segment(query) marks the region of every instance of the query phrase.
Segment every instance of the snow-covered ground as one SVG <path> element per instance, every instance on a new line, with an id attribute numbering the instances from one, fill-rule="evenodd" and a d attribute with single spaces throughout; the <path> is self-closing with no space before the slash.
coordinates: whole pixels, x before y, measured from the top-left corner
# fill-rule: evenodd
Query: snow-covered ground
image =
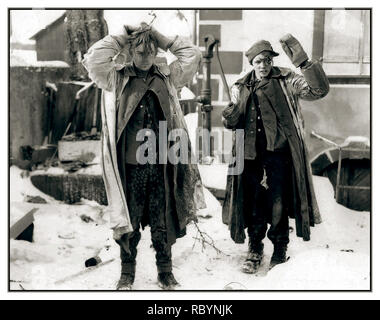
<path id="1" fill-rule="evenodd" d="M 288 253 L 292 257 L 287 263 L 277 266 L 266 275 L 262 271 L 257 275 L 248 275 L 240 272 L 240 266 L 245 259 L 247 244 L 235 244 L 230 238 L 228 228 L 221 222 L 221 205 L 206 188 L 205 191 L 208 208 L 199 213 L 198 227 L 214 240 L 214 246 L 223 252 L 219 253 L 212 247 L 207 245 L 203 248 L 201 242 L 193 238 L 199 237 L 195 225 L 189 225 L 186 237 L 177 240 L 173 248 L 173 271 L 183 290 L 235 290 L 290 290 L 294 289 L 357 290 L 370 288 L 370 213 L 350 210 L 336 203 L 333 197 L 333 189 L 327 178 L 314 177 L 317 196 L 322 214 L 323 223 L 312 228 L 312 240 L 306 243 L 292 232 Z M 35 214 L 34 243 L 12 240 L 10 244 L 10 286 L 12 290 L 26 289 L 83 290 L 114 290 L 120 274 L 120 264 L 118 246 L 113 240 L 107 225 L 107 216 L 105 207 L 93 202 L 85 200 L 80 204 L 68 205 L 53 199 L 34 188 L 25 172 L 13 166 L 10 170 L 10 208 L 40 208 Z M 157 275 L 154 257 L 154 250 L 151 246 L 150 231 L 147 227 L 142 233 L 142 238 L 138 247 L 137 270 L 134 290 L 159 290 L 155 280 Z M 83 273 L 85 260 L 95 255 L 106 245 L 110 245 L 109 259 L 114 259 L 109 263 Z M 36 204 L 23 202 L 26 195 L 38 195 L 47 200 L 48 204 Z M 271 242 L 265 240 L 265 255 L 263 269 L 268 265 L 272 248 Z M 86 223 L 79 217 L 84 214 L 91 217 L 94 221 Z M 220 174 L 221 168 L 215 167 L 215 174 Z M 210 167 L 207 173 L 213 174 L 214 167 Z M 290 225 L 295 228 L 293 219 Z"/>

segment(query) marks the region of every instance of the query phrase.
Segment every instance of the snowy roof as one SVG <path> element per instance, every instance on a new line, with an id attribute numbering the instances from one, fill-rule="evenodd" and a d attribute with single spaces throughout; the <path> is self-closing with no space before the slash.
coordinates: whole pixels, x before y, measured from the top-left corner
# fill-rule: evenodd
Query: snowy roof
<path id="1" fill-rule="evenodd" d="M 41 30 L 39 31 L 31 37 L 28 39 L 34 40 L 38 40 L 38 39 L 52 28 L 58 24 L 64 21 L 64 20 L 66 16 L 66 12 L 59 17 L 59 18 L 55 20 L 51 23 Z"/>
<path id="2" fill-rule="evenodd" d="M 69 66 L 66 62 L 62 61 L 27 61 L 20 57 L 15 56 L 11 56 L 10 62 L 10 66 L 13 67 L 33 67 L 38 68 L 42 67 L 59 68 L 69 68 Z"/>

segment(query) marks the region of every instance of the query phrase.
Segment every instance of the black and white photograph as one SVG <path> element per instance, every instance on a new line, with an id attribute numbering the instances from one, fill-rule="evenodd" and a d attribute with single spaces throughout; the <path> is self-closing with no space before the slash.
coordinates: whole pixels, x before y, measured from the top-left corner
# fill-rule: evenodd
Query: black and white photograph
<path id="1" fill-rule="evenodd" d="M 70 291 L 215 291 L 214 299 L 220 292 L 285 291 L 372 291 L 372 226 L 371 97 L 372 7 L 334 8 L 223 8 L 151 7 L 123 8 L 26 8 L 8 7 L 8 284 L 7 292 Z"/>

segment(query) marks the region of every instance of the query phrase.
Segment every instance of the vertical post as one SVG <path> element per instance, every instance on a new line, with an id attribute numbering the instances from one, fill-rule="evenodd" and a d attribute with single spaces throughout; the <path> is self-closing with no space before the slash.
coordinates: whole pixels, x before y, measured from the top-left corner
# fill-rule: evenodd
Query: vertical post
<path id="1" fill-rule="evenodd" d="M 339 147 L 339 152 L 338 167 L 337 171 L 336 188 L 335 194 L 336 198 L 336 202 L 339 203 L 338 201 L 339 199 L 340 182 L 341 176 L 341 171 L 342 153 L 342 149 L 343 148 Z"/>
<path id="2" fill-rule="evenodd" d="M 324 34 L 325 14 L 325 10 L 323 9 L 316 9 L 318 10 L 314 10 L 314 15 L 313 34 L 312 55 L 312 59 L 320 61 L 321 58 L 323 58 L 324 40 Z"/>
<path id="3" fill-rule="evenodd" d="M 204 37 L 205 42 L 205 46 L 206 50 L 203 54 L 202 61 L 202 66 L 203 78 L 202 85 L 201 94 L 198 101 L 202 103 L 201 109 L 202 129 L 203 129 L 201 145 L 202 147 L 201 155 L 201 159 L 204 161 L 205 158 L 213 155 L 213 143 L 211 133 L 211 112 L 213 108 L 211 104 L 211 60 L 213 56 L 213 48 L 219 42 L 212 35 L 208 35 Z M 207 132 L 207 137 L 204 136 L 205 129 Z"/>
<path id="4" fill-rule="evenodd" d="M 201 95 L 203 98 L 203 103 L 201 108 L 202 114 L 202 128 L 207 130 L 209 134 L 211 131 L 211 112 L 212 108 L 211 101 L 211 81 L 210 77 L 211 73 L 210 71 L 211 63 L 211 59 L 205 55 L 202 60 L 203 76 Z M 203 137 L 202 150 L 202 157 L 212 156 L 211 140 L 207 137 Z"/>

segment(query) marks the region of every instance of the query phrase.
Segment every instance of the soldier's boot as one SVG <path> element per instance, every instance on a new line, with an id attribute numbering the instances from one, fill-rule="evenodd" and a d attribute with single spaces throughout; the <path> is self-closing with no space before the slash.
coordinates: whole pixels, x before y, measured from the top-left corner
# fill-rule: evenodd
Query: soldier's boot
<path id="1" fill-rule="evenodd" d="M 176 280 L 172 272 L 160 272 L 158 275 L 158 286 L 164 290 L 173 290 L 180 285 Z"/>
<path id="2" fill-rule="evenodd" d="M 285 244 L 274 244 L 274 249 L 270 262 L 270 268 L 272 268 L 277 265 L 280 264 L 287 262 L 289 259 L 286 254 L 287 250 L 287 245 Z"/>
<path id="3" fill-rule="evenodd" d="M 120 290 L 125 291 L 132 290 L 133 282 L 134 284 L 135 274 L 133 273 L 121 273 L 121 275 L 117 285 L 116 290 Z"/>
<path id="4" fill-rule="evenodd" d="M 263 251 L 264 245 L 262 242 L 256 243 L 254 243 L 250 241 L 249 245 L 249 249 L 246 260 L 244 262 L 242 266 L 241 270 L 245 273 L 253 274 L 257 272 L 261 264 L 263 257 Z"/>

